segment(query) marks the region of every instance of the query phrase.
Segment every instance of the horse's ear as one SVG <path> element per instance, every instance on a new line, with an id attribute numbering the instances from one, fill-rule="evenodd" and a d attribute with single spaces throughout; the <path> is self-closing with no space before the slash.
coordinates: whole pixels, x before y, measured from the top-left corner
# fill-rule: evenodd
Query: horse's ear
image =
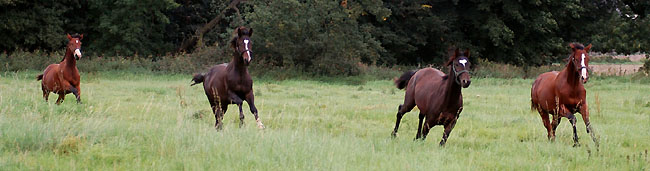
<path id="1" fill-rule="evenodd" d="M 83 38 L 83 34 L 80 34 L 79 38 L 80 36 L 79 40 L 82 40 Z"/>
<path id="2" fill-rule="evenodd" d="M 450 57 L 450 60 L 454 60 L 457 56 L 458 57 L 459 54 L 460 56 L 460 50 L 457 48 L 456 48 L 453 55 Z"/>
<path id="3" fill-rule="evenodd" d="M 467 49 L 465 51 L 465 57 L 469 58 L 470 56 L 470 51 L 471 50 Z"/>
<path id="4" fill-rule="evenodd" d="M 67 37 L 70 41 L 72 38 L 72 37 L 68 32 Z"/>
<path id="5" fill-rule="evenodd" d="M 253 33 L 253 29 L 251 28 L 249 28 L 248 36 L 251 37 Z"/>
<path id="6" fill-rule="evenodd" d="M 574 50 L 576 49 L 574 43 L 570 43 L 569 45 L 573 51 Z"/>
<path id="7" fill-rule="evenodd" d="M 241 27 L 237 27 L 235 31 L 236 32 L 238 37 L 242 37 L 242 32 Z"/>
<path id="8" fill-rule="evenodd" d="M 588 46 L 583 49 L 587 52 L 590 52 L 590 48 L 592 47 L 592 44 L 589 44 Z"/>
<path id="9" fill-rule="evenodd" d="M 460 52 L 458 48 L 457 47 L 451 55 L 450 54 L 449 60 L 443 65 L 447 66 L 451 65 L 455 59 L 459 54 Z"/>

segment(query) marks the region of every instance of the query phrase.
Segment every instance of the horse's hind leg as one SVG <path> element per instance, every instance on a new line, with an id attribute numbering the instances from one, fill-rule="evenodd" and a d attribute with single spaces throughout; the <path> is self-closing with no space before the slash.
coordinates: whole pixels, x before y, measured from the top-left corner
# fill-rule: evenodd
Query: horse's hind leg
<path id="1" fill-rule="evenodd" d="M 574 147 L 579 146 L 578 137 L 576 127 L 576 119 L 574 115 L 575 114 L 571 114 L 567 116 L 569 120 L 572 125 L 573 129 L 574 141 Z"/>
<path id="2" fill-rule="evenodd" d="M 418 117 L 419 117 L 418 128 L 416 135 L 416 139 L 415 137 L 416 140 L 421 138 L 422 136 L 422 127 L 423 121 L 425 117 L 426 116 L 422 113 L 420 113 Z"/>
<path id="3" fill-rule="evenodd" d="M 44 86 L 42 87 L 43 97 L 44 98 L 47 103 L 48 101 L 50 92 L 49 94 L 49 91 L 46 90 Z"/>
<path id="4" fill-rule="evenodd" d="M 552 134 L 554 138 L 556 134 L 556 129 L 560 123 L 562 118 L 561 116 L 557 115 L 553 115 L 553 120 L 551 124 L 552 128 Z"/>
<path id="5" fill-rule="evenodd" d="M 221 107 L 216 106 L 212 107 L 215 108 L 215 125 L 215 129 L 220 130 L 222 129 L 223 121 L 223 117 L 226 112 L 228 107 L 226 103 L 225 105 L 222 103 Z"/>
<path id="6" fill-rule="evenodd" d="M 399 125 L 404 114 L 411 111 L 415 106 L 415 103 L 413 98 L 408 98 L 410 97 L 408 93 L 407 94 L 405 98 L 405 103 L 401 105 L 399 105 L 397 114 L 396 115 L 396 121 L 394 129 L 392 133 L 392 137 L 396 137 L 399 127 Z"/>
<path id="7" fill-rule="evenodd" d="M 543 124 L 547 130 L 547 137 L 550 141 L 554 141 L 555 139 L 555 134 L 553 134 L 551 124 L 549 118 L 549 114 L 545 112 L 541 111 L 539 112 L 542 119 Z"/>

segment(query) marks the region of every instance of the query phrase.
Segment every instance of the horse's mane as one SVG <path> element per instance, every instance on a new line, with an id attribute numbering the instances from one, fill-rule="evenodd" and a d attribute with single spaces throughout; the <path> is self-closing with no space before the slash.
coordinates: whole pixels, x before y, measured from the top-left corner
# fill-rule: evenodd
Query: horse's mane
<path id="1" fill-rule="evenodd" d="M 453 58 L 450 58 L 446 63 L 445 61 L 444 66 L 448 66 L 452 64 L 454 60 L 458 58 L 458 57 L 462 57 L 466 56 L 465 53 L 466 52 L 459 52 L 457 56 Z"/>
<path id="2" fill-rule="evenodd" d="M 78 33 L 76 33 L 70 36 L 73 38 L 81 38 L 79 34 Z"/>
<path id="3" fill-rule="evenodd" d="M 230 48 L 234 49 L 237 47 L 234 47 L 238 44 L 236 42 L 239 38 L 237 34 L 235 32 L 234 37 L 233 35 L 230 41 L 229 40 Z"/>
<path id="4" fill-rule="evenodd" d="M 574 47 L 574 48 L 582 50 L 584 50 L 584 45 L 580 43 L 571 43 Z"/>

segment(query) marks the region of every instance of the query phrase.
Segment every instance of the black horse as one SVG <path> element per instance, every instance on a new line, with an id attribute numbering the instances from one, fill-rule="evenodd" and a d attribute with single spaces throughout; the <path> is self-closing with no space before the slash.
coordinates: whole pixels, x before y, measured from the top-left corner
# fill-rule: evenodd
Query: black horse
<path id="1" fill-rule="evenodd" d="M 254 29 L 241 26 L 234 31 L 236 34 L 230 42 L 230 46 L 234 50 L 233 57 L 231 62 L 214 66 L 207 73 L 195 74 L 192 80 L 194 85 L 203 82 L 205 92 L 210 104 L 216 119 L 215 128 L 221 129 L 223 117 L 227 110 L 229 104 L 237 104 L 240 112 L 240 127 L 244 122 L 244 116 L 242 108 L 243 101 L 247 102 L 259 128 L 265 128 L 258 116 L 258 111 L 254 104 L 253 83 L 248 71 L 247 67 L 252 59 L 252 43 L 250 39 Z"/>

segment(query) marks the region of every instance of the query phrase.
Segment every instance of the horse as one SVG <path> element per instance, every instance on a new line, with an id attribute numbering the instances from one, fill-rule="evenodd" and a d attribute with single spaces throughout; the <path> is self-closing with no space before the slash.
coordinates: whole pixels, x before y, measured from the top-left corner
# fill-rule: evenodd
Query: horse
<path id="1" fill-rule="evenodd" d="M 572 52 L 565 67 L 560 71 L 553 71 L 540 74 L 536 79 L 532 85 L 531 92 L 531 110 L 537 110 L 541 117 L 543 124 L 547 131 L 547 138 L 551 141 L 555 141 L 555 131 L 560 122 L 562 117 L 566 117 L 572 125 L 574 138 L 574 146 L 579 146 L 578 136 L 576 129 L 576 118 L 573 113 L 579 112 L 582 116 L 584 122 L 586 126 L 586 130 L 591 136 L 597 147 L 598 141 L 595 136 L 590 123 L 588 107 L 586 99 L 586 92 L 584 85 L 589 79 L 588 71 L 589 61 L 590 58 L 588 53 L 592 45 L 590 44 L 586 47 L 578 43 L 572 43 L 568 45 L 572 48 Z M 549 123 L 549 114 L 553 114 L 553 122 Z"/>
<path id="2" fill-rule="evenodd" d="M 251 113 L 254 115 L 258 128 L 263 129 L 264 127 L 258 115 L 258 111 L 254 103 L 253 82 L 247 68 L 253 58 L 252 53 L 252 42 L 250 39 L 254 29 L 241 26 L 234 30 L 234 35 L 230 42 L 230 48 L 234 51 L 232 55 L 232 59 L 229 63 L 225 63 L 214 66 L 206 73 L 194 74 L 191 86 L 201 83 L 203 83 L 204 90 L 215 116 L 215 129 L 220 130 L 222 126 L 222 119 L 228 108 L 228 104 L 237 104 L 240 114 L 240 128 L 244 123 L 244 116 L 242 108 L 243 100 L 249 104 Z"/>
<path id="3" fill-rule="evenodd" d="M 444 146 L 463 108 L 463 101 L 461 89 L 469 87 L 471 82 L 470 77 L 470 73 L 469 50 L 462 52 L 456 49 L 445 64 L 445 66 L 450 66 L 448 75 L 439 70 L 432 68 L 426 68 L 415 71 L 408 71 L 404 73 L 397 79 L 394 82 L 398 89 L 405 89 L 405 94 L 404 103 L 398 106 L 397 118 L 394 129 L 392 133 L 392 137 L 396 137 L 401 119 L 405 113 L 410 112 L 416 105 L 420 110 L 418 128 L 415 140 L 420 139 L 424 140 L 432 127 L 436 125 L 443 125 L 445 129 L 442 138 L 440 142 L 440 146 Z M 427 121 L 423 125 L 424 118 Z"/>
<path id="4" fill-rule="evenodd" d="M 65 94 L 73 93 L 75 96 L 78 104 L 81 104 L 80 74 L 76 65 L 76 61 L 82 58 L 81 47 L 81 41 L 83 38 L 83 34 L 79 35 L 77 34 L 73 35 L 67 34 L 68 43 L 66 47 L 65 55 L 61 62 L 57 64 L 51 64 L 44 70 L 43 74 L 36 76 L 37 81 L 42 79 L 41 86 L 44 98 L 47 103 L 49 97 L 50 91 L 59 95 L 56 104 L 58 105 L 65 100 Z"/>

